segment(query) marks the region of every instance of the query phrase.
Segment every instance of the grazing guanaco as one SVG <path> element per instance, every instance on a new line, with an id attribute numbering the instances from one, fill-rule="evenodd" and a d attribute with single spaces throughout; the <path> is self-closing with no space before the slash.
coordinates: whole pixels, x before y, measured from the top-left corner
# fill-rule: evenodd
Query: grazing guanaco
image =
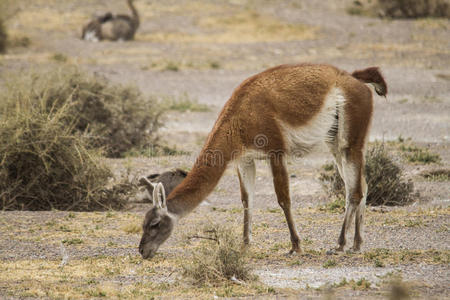
<path id="1" fill-rule="evenodd" d="M 139 16 L 137 11 L 133 4 L 133 0 L 127 0 L 127 3 L 131 11 L 132 15 L 114 15 L 109 12 L 101 16 L 95 18 L 83 27 L 82 32 L 82 39 L 84 40 L 97 42 L 102 40 L 121 41 L 134 39 L 134 36 L 140 24 Z"/>
<path id="2" fill-rule="evenodd" d="M 290 253 L 301 252 L 300 241 L 292 216 L 289 188 L 289 178 L 286 166 L 286 157 L 291 156 L 302 156 L 313 150 L 317 144 L 325 142 L 333 155 L 340 174 L 344 178 L 346 193 L 346 210 L 336 250 L 343 251 L 346 241 L 346 233 L 355 215 L 355 232 L 353 250 L 358 251 L 363 243 L 361 234 L 367 191 L 367 187 L 364 175 L 364 148 L 373 111 L 372 92 L 364 83 L 373 84 L 378 95 L 385 96 L 387 92 L 387 86 L 378 68 L 374 67 L 354 72 L 350 74 L 335 67 L 323 64 L 298 64 L 277 66 L 249 78 L 238 87 L 224 106 L 193 167 L 186 178 L 166 198 L 160 187 L 154 194 L 154 205 L 146 214 L 143 225 L 143 233 L 138 250 L 144 258 L 152 258 L 159 247 L 171 234 L 178 219 L 185 216 L 198 206 L 215 187 L 230 162 L 236 161 L 241 191 L 241 198 L 244 208 L 244 243 L 249 244 L 251 235 L 251 207 L 254 196 L 255 174 L 254 158 L 263 156 L 269 161 L 273 176 L 273 182 L 278 202 L 284 212 L 290 234 L 292 246 Z"/>

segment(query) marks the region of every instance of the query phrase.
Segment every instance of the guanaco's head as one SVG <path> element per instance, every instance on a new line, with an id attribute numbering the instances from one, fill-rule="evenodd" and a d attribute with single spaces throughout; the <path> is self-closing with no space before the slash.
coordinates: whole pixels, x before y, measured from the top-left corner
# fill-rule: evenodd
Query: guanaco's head
<path id="1" fill-rule="evenodd" d="M 144 259 L 151 259 L 156 253 L 161 244 L 167 240 L 172 232 L 175 224 L 175 218 L 171 216 L 167 209 L 166 198 L 163 183 L 154 184 L 153 195 L 152 199 L 153 203 L 152 208 L 146 213 L 143 225 L 143 234 L 139 246 L 139 251 Z"/>

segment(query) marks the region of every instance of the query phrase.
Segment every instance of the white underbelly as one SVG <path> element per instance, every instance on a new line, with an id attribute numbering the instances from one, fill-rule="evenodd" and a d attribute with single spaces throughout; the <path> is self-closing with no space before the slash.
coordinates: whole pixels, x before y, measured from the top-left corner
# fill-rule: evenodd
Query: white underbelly
<path id="1" fill-rule="evenodd" d="M 330 139 L 329 133 L 336 121 L 337 108 L 341 106 L 345 101 L 344 95 L 340 89 L 335 88 L 330 91 L 325 100 L 322 108 L 317 115 L 310 120 L 307 124 L 294 128 L 285 123 L 281 122 L 280 124 L 286 143 L 288 154 L 292 156 L 303 156 L 313 150 L 318 145 Z"/>
<path id="2" fill-rule="evenodd" d="M 265 145 L 270 138 L 262 134 L 255 137 L 254 143 L 257 149 L 248 149 L 241 157 L 242 160 L 267 159 L 271 155 L 276 155 L 285 154 L 289 156 L 300 157 L 305 155 L 312 151 L 317 146 L 330 139 L 329 133 L 336 121 L 336 114 L 338 110 L 342 112 L 341 108 L 345 101 L 344 93 L 339 88 L 333 88 L 327 95 L 322 108 L 307 124 L 297 127 L 293 127 L 286 123 L 279 120 L 279 124 L 286 144 L 286 149 L 272 149 L 273 153 L 267 153 L 261 150 L 258 150 L 258 146 Z M 343 128 L 338 129 L 343 131 Z M 342 119 L 344 116 L 340 116 Z"/>

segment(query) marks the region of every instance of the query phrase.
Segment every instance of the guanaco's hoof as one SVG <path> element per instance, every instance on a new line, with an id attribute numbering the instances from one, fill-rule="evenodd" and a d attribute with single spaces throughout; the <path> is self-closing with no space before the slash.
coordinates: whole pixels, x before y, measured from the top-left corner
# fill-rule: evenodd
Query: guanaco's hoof
<path id="1" fill-rule="evenodd" d="M 339 246 L 339 247 L 331 249 L 326 252 L 326 255 L 337 255 L 339 252 L 343 252 L 343 247 Z"/>
<path id="2" fill-rule="evenodd" d="M 351 248 L 350 248 L 347 252 L 351 254 L 356 253 L 360 253 L 360 248 L 353 247 Z"/>
<path id="3" fill-rule="evenodd" d="M 296 248 L 298 249 L 292 249 L 285 255 L 287 256 L 291 256 L 295 254 L 302 254 L 303 252 L 301 248 Z"/>

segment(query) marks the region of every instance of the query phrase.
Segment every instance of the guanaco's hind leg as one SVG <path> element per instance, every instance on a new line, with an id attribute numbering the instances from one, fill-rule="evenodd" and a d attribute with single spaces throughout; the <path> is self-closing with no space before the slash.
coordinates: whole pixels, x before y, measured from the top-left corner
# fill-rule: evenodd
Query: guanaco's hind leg
<path id="1" fill-rule="evenodd" d="M 346 196 L 345 194 L 346 204 L 345 214 L 338 242 L 338 251 L 343 251 L 346 241 L 346 233 L 353 220 L 353 216 L 355 216 L 355 233 L 353 249 L 355 251 L 359 251 L 362 243 L 362 237 L 361 233 L 367 192 L 367 187 L 363 173 L 364 161 L 362 149 L 357 149 L 347 148 L 342 150 L 338 156 L 340 156 L 342 164 L 342 173 L 345 184 Z"/>
<path id="2" fill-rule="evenodd" d="M 345 105 L 337 107 L 337 128 L 331 128 L 330 133 L 332 140 L 328 143 L 333 154 L 341 176 L 344 181 L 346 194 L 345 196 L 346 202 L 345 214 L 338 242 L 338 251 L 342 251 L 346 243 L 346 233 L 355 216 L 355 233 L 353 250 L 359 251 L 362 243 L 362 234 L 363 218 L 367 193 L 367 185 L 364 176 L 364 150 L 365 140 L 368 133 L 372 110 L 372 97 L 369 89 L 363 85 L 359 81 L 349 80 L 345 85 Z"/>
<path id="3" fill-rule="evenodd" d="M 290 236 L 292 245 L 292 249 L 290 250 L 290 254 L 296 252 L 301 253 L 302 251 L 300 247 L 300 241 L 291 212 L 291 205 L 289 191 L 289 179 L 285 164 L 285 160 L 284 156 L 278 156 L 270 157 L 270 161 L 273 177 L 274 186 L 277 197 L 278 202 L 284 212 L 290 233 Z"/>
<path id="4" fill-rule="evenodd" d="M 254 160 L 242 160 L 239 164 L 237 169 L 238 173 L 239 180 L 241 193 L 241 199 L 243 204 L 244 210 L 244 215 L 243 236 L 244 244 L 249 245 L 251 238 L 251 209 L 254 195 L 255 177 L 255 165 Z"/>

